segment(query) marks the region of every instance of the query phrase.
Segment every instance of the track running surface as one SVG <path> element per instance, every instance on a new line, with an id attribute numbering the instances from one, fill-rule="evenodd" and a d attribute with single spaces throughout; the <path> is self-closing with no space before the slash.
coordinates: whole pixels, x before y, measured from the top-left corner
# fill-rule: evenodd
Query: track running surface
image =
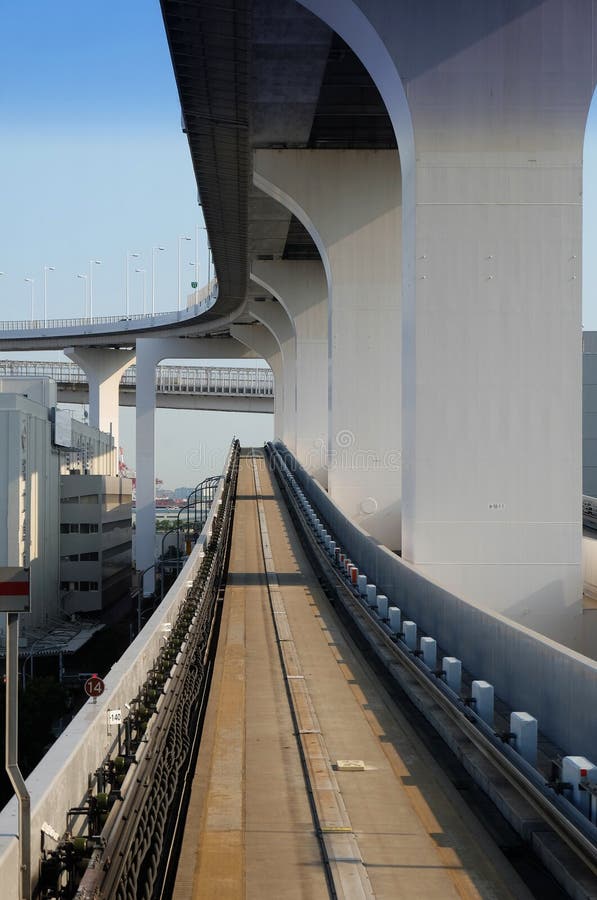
<path id="1" fill-rule="evenodd" d="M 174 895 L 177 900 L 209 900 L 348 897 L 405 898 L 527 898 L 531 897 L 444 773 L 440 772 L 394 703 L 352 646 L 309 565 L 264 457 L 245 453 L 241 458 L 231 552 L 217 658 L 188 812 Z M 338 771 L 337 760 L 363 760 L 365 771 Z"/>

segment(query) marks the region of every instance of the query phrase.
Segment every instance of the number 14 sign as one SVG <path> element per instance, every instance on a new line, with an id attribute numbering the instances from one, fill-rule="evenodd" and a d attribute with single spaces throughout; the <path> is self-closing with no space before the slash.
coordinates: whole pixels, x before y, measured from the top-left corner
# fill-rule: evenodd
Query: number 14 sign
<path id="1" fill-rule="evenodd" d="M 96 699 L 103 694 L 105 687 L 104 681 L 96 674 L 94 674 L 85 681 L 84 686 L 85 693 L 90 697 Z"/>

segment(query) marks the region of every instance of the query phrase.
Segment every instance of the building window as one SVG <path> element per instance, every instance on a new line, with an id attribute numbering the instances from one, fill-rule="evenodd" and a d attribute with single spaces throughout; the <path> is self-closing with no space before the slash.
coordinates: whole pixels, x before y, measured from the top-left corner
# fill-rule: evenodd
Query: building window
<path id="1" fill-rule="evenodd" d="M 79 584 L 79 591 L 97 591 L 99 586 L 97 581 L 80 581 Z"/>
<path id="2" fill-rule="evenodd" d="M 94 523 L 80 523 L 80 533 L 85 534 L 98 533 L 98 524 Z"/>
<path id="3" fill-rule="evenodd" d="M 96 494 L 91 495 L 84 495 L 80 497 L 80 504 L 98 504 L 99 500 L 99 496 Z"/>
<path id="4" fill-rule="evenodd" d="M 122 497 L 118 494 L 104 494 L 103 499 L 104 507 L 106 511 L 110 511 L 119 507 L 124 501 Z"/>
<path id="5" fill-rule="evenodd" d="M 79 559 L 79 555 L 77 554 L 69 554 L 71 555 L 67 555 L 61 556 L 61 560 L 64 561 L 78 561 Z"/>
<path id="6" fill-rule="evenodd" d="M 70 528 L 69 524 L 65 523 L 61 523 L 60 528 L 60 533 L 63 534 L 67 534 L 70 532 Z"/>
<path id="7" fill-rule="evenodd" d="M 72 591 L 78 589 L 78 582 L 70 581 L 60 581 L 60 591 Z"/>
<path id="8" fill-rule="evenodd" d="M 99 561 L 99 556 L 98 552 L 86 552 L 80 554 L 80 561 Z"/>
<path id="9" fill-rule="evenodd" d="M 61 498 L 61 503 L 64 504 L 69 504 L 78 503 L 80 499 L 76 496 L 72 496 L 74 497 L 67 497 Z"/>

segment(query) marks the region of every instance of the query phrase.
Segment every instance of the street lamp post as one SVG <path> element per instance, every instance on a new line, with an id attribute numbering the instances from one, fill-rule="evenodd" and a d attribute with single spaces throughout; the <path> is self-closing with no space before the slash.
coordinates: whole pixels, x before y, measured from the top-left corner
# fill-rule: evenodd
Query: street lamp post
<path id="1" fill-rule="evenodd" d="M 30 294 L 31 316 L 32 323 L 34 319 L 34 285 L 35 279 L 32 277 L 25 277 L 24 281 L 30 284 Z"/>
<path id="2" fill-rule="evenodd" d="M 178 237 L 178 309 L 180 312 L 181 306 L 182 295 L 181 278 L 181 241 L 189 241 L 192 239 L 188 236 L 183 235 Z"/>
<path id="3" fill-rule="evenodd" d="M 43 283 L 44 291 L 43 295 L 44 307 L 44 325 L 47 325 L 47 275 L 48 271 L 55 271 L 55 267 L 46 265 L 44 268 L 44 285 Z"/>
<path id="4" fill-rule="evenodd" d="M 93 317 L 93 265 L 101 265 L 102 261 L 94 259 L 89 260 L 89 318 L 92 319 Z"/>
<path id="5" fill-rule="evenodd" d="M 87 315 L 87 286 L 88 278 L 87 274 L 78 274 L 75 276 L 79 279 L 83 280 L 84 292 L 84 319 Z"/>
<path id="6" fill-rule="evenodd" d="M 195 280 L 197 284 L 197 292 L 199 289 L 199 277 L 200 265 L 199 242 L 200 227 L 198 223 L 196 226 L 195 239 Z"/>
<path id="7" fill-rule="evenodd" d="M 143 275 L 143 315 L 146 311 L 146 268 L 135 268 L 135 272 Z"/>
<path id="8" fill-rule="evenodd" d="M 125 304 L 126 316 L 129 317 L 130 307 L 129 280 L 129 262 L 131 258 L 140 258 L 140 253 L 136 251 L 127 251 L 125 262 L 125 290 L 126 294 L 125 299 Z"/>
<path id="9" fill-rule="evenodd" d="M 158 246 L 152 248 L 152 315 L 155 315 L 156 274 L 156 253 L 160 251 L 165 251 L 166 247 Z"/>

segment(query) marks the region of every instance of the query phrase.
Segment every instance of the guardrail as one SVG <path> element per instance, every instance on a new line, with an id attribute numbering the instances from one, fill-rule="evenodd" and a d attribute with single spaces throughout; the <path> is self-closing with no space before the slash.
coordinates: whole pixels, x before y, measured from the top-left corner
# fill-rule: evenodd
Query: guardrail
<path id="1" fill-rule="evenodd" d="M 156 392 L 166 394 L 170 393 L 187 394 L 219 394 L 270 397 L 274 396 L 274 383 L 273 374 L 270 369 L 253 367 L 221 367 L 175 366 L 161 365 L 156 367 Z M 75 363 L 0 360 L 0 377 L 49 377 L 61 384 L 72 385 L 87 385 L 86 373 Z M 121 380 L 121 388 L 134 388 L 136 384 L 136 370 L 134 364 L 125 371 Z"/>
<path id="2" fill-rule="evenodd" d="M 3 332 L 38 331 L 60 330 L 98 325 L 120 325 L 130 322 L 146 322 L 148 326 L 158 325 L 178 319 L 183 320 L 201 315 L 211 309 L 218 297 L 218 287 L 215 281 L 209 294 L 197 303 L 188 306 L 184 309 L 153 313 L 130 314 L 111 316 L 101 316 L 49 319 L 14 320 L 0 321 L 0 338 Z"/>

